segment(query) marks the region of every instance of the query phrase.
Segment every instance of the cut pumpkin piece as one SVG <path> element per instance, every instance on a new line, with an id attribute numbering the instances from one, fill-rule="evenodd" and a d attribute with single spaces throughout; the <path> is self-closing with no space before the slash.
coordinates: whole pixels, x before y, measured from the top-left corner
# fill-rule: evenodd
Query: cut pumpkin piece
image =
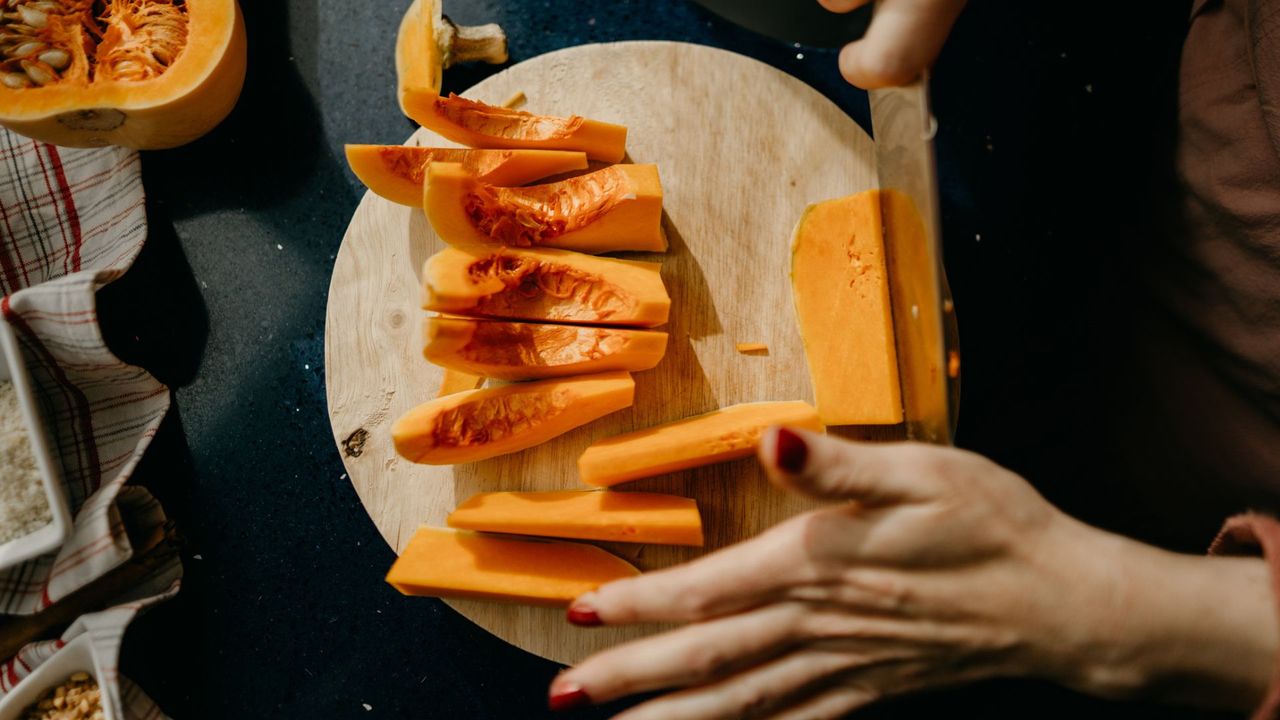
<path id="1" fill-rule="evenodd" d="M 441 397 L 459 392 L 478 389 L 484 384 L 486 378 L 481 375 L 477 375 L 457 370 L 446 368 L 442 378 L 441 385 L 438 395 Z"/>
<path id="2" fill-rule="evenodd" d="M 635 383 L 627 372 L 614 372 L 459 392 L 436 399 L 415 407 L 399 418 L 391 429 L 396 452 L 412 462 L 437 465 L 473 462 L 530 448 L 604 416 L 633 405 Z"/>
<path id="3" fill-rule="evenodd" d="M 410 88 L 438 93 L 441 87 L 443 70 L 455 64 L 476 61 L 499 64 L 508 60 L 506 35 L 496 23 L 472 27 L 456 25 L 442 14 L 441 0 L 414 0 L 402 18 L 397 37 L 395 56 L 401 106 L 403 111 L 405 94 Z"/>
<path id="4" fill-rule="evenodd" d="M 651 369 L 663 358 L 667 344 L 667 334 L 663 332 L 615 328 L 464 319 L 448 317 L 432 317 L 427 320 L 424 333 L 427 340 L 424 352 L 426 359 L 451 371 L 514 381 L 568 376 L 619 370 L 635 372 Z"/>
<path id="5" fill-rule="evenodd" d="M 444 528 L 422 527 L 417 531 L 387 574 L 386 581 L 405 595 L 490 600 L 551 606 L 566 606 L 575 598 L 608 582 L 638 575 L 639 571 L 629 563 L 593 545 L 559 541 L 502 538 Z"/>
<path id="6" fill-rule="evenodd" d="M 552 491 L 548 492 L 493 492 L 474 495 L 450 514 L 447 523 L 454 528 L 514 534 L 593 540 L 676 545 L 701 546 L 703 542 L 702 523 L 695 500 L 671 495 L 604 491 Z"/>
<path id="7" fill-rule="evenodd" d="M 634 480 L 747 457 L 754 453 L 764 430 L 773 425 L 781 425 L 820 432 L 824 430 L 814 407 L 799 401 L 782 401 L 739 404 L 697 416 L 606 439 L 590 446 L 578 460 L 581 481 L 596 486 L 610 486 Z"/>
<path id="8" fill-rule="evenodd" d="M 795 306 L 819 415 L 826 425 L 896 424 L 904 420 L 888 287 L 879 191 L 870 191 L 809 206 L 799 222 L 792 240 L 791 277 Z"/>
<path id="9" fill-rule="evenodd" d="M 629 250 L 663 252 L 668 248 L 661 226 L 662 190 L 656 165 L 614 165 L 594 172 L 553 183 L 519 188 L 500 187 L 477 179 L 464 165 L 449 163 L 432 163 L 429 168 L 424 208 L 434 229 L 446 242 L 457 246 L 492 243 L 520 247 L 552 247 L 594 253 Z"/>
<path id="10" fill-rule="evenodd" d="M 474 246 L 445 248 L 428 259 L 423 272 L 425 291 L 424 309 L 458 315 L 490 318 L 622 326 L 653 327 L 667 322 L 671 302 L 661 278 L 659 264 L 592 256 L 564 250 Z"/>
<path id="11" fill-rule="evenodd" d="M 349 165 L 358 178 L 373 192 L 393 202 L 414 207 L 423 207 L 424 188 L 428 164 L 435 162 L 459 163 L 468 175 L 486 183 L 501 186 L 518 186 L 557 174 L 584 169 L 588 166 L 586 155 L 580 152 L 541 150 L 484 150 L 449 148 L 430 148 L 396 145 L 369 145 L 347 144 L 345 150 Z"/>
<path id="12" fill-rule="evenodd" d="M 453 94 L 442 98 L 436 90 L 410 88 L 402 90 L 401 101 L 404 113 L 422 126 L 449 140 L 474 148 L 522 148 L 584 151 L 593 160 L 616 163 L 624 159 L 627 130 L 624 126 L 574 116 L 564 117 L 545 116 L 469 100 Z"/>

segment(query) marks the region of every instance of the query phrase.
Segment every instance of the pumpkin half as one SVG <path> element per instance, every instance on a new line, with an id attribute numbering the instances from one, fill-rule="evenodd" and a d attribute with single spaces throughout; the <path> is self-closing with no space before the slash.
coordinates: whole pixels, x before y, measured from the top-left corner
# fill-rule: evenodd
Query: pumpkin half
<path id="1" fill-rule="evenodd" d="M 242 15 L 235 0 L 17 0 L 0 19 L 0 124 L 28 137 L 62 146 L 83 147 L 118 145 L 141 149 L 170 148 L 190 142 L 213 128 L 233 109 L 243 84 L 246 61 L 246 43 Z"/>
<path id="2" fill-rule="evenodd" d="M 485 183 L 500 186 L 523 185 L 552 175 L 585 169 L 587 165 L 586 155 L 580 152 L 541 150 L 490 150 L 420 147 L 397 145 L 373 145 L 347 144 L 345 150 L 349 166 L 361 181 L 376 194 L 397 203 L 414 207 L 422 207 L 424 200 L 424 186 L 428 165 L 433 162 L 456 163 L 468 174 Z"/>
<path id="3" fill-rule="evenodd" d="M 552 247 L 592 253 L 633 250 L 665 253 L 667 244 L 662 228 L 662 191 L 656 165 L 616 165 L 553 183 L 515 188 L 501 187 L 479 180 L 464 165 L 443 162 L 430 164 L 425 195 L 425 211 L 435 231 L 451 245 L 499 244 L 518 247 Z"/>

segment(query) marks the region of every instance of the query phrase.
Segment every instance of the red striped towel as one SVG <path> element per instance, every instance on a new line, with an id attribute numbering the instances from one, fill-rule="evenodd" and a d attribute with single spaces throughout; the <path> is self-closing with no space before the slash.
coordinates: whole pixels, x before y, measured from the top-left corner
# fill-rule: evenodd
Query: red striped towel
<path id="1" fill-rule="evenodd" d="M 121 363 L 106 347 L 97 323 L 96 291 L 128 270 L 146 238 L 146 221 L 139 159 L 135 152 L 117 148 L 83 150 L 60 148 L 29 140 L 0 128 L 0 296 L 0 313 L 13 327 L 35 387 L 43 399 L 74 520 L 74 532 L 60 551 L 0 573 L 0 614 L 30 614 L 49 606 L 129 559 L 133 551 L 124 529 L 124 518 L 144 529 L 164 523 L 164 513 L 143 488 L 121 490 L 152 438 L 169 406 L 169 390 L 144 370 Z M 34 644 L 0 667 L 0 696 L 68 639 L 83 632 L 94 632 L 95 653 L 113 677 L 100 680 L 119 718 L 160 717 L 154 705 L 131 686 L 124 693 L 114 681 L 119 639 L 129 621 L 146 602 L 175 593 L 182 569 L 176 561 L 156 572 L 126 605 L 81 617 L 58 642 Z"/>

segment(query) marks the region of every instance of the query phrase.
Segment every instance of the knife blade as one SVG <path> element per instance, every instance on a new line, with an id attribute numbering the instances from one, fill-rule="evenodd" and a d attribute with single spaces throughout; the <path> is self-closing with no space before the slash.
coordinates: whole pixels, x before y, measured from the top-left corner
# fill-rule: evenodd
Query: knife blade
<path id="1" fill-rule="evenodd" d="M 927 75 L 907 86 L 869 90 L 891 306 L 907 435 L 910 439 L 950 445 L 953 435 L 959 389 L 958 357 L 953 309 L 942 266 L 938 198 L 933 141 L 937 126 L 929 108 Z"/>

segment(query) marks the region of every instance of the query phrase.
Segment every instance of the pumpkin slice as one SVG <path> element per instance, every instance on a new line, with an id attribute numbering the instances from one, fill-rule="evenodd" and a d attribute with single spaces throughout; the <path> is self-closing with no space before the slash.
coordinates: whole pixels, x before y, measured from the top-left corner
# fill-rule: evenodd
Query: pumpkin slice
<path id="1" fill-rule="evenodd" d="M 597 486 L 610 486 L 634 480 L 747 457 L 754 453 L 764 430 L 770 426 L 782 425 L 822 432 L 824 428 L 814 408 L 807 403 L 795 401 L 738 404 L 701 415 L 613 437 L 591 445 L 578 460 L 580 478 L 586 483 Z"/>
<path id="2" fill-rule="evenodd" d="M 896 424 L 904 420 L 888 287 L 879 191 L 869 191 L 808 206 L 793 234 L 791 272 L 794 302 L 819 415 L 826 425 Z"/>
<path id="3" fill-rule="evenodd" d="M 613 372 L 458 392 L 419 405 L 400 417 L 391 429 L 396 452 L 412 462 L 435 465 L 473 462 L 530 448 L 599 418 L 632 405 L 634 397 L 634 382 L 627 372 Z"/>
<path id="4" fill-rule="evenodd" d="M 20 134 L 57 145 L 76 147 L 115 145 L 144 149 L 167 148 L 185 144 L 210 131 L 233 109 L 243 84 L 246 62 L 246 39 L 241 11 L 234 0 L 113 0 L 101 3 L 65 0 L 10 3 L 0 18 L 0 98 L 0 123 Z"/>
<path id="5" fill-rule="evenodd" d="M 427 360 L 450 370 L 510 381 L 549 378 L 621 370 L 636 372 L 651 369 L 663 358 L 667 344 L 667 334 L 663 332 L 615 328 L 463 319 L 448 317 L 431 317 L 426 321 L 424 335 L 427 339 L 424 354 Z"/>
<path id="6" fill-rule="evenodd" d="M 405 92 L 412 87 L 438 94 L 441 86 L 443 70 L 455 64 L 477 61 L 500 65 L 508 59 L 506 35 L 495 23 L 472 27 L 456 25 L 442 14 L 441 0 L 414 0 L 402 18 L 397 37 L 395 55 L 399 93 L 403 110 Z"/>
<path id="7" fill-rule="evenodd" d="M 402 109 L 410 118 L 447 139 L 469 147 L 484 148 L 523 148 L 585 151 L 590 159 L 611 163 L 621 162 L 624 158 L 627 129 L 623 126 L 574 116 L 562 117 L 544 116 L 469 100 L 450 93 L 448 97 L 440 97 L 437 91 L 410 88 L 403 91 L 401 97 Z"/>
<path id="8" fill-rule="evenodd" d="M 585 153 L 565 151 L 535 150 L 483 150 L 448 148 L 428 148 L 398 145 L 365 145 L 347 144 L 345 150 L 349 165 L 358 178 L 373 192 L 393 202 L 414 207 L 422 207 L 427 166 L 433 162 L 459 163 L 467 174 L 489 184 L 503 186 L 523 185 L 549 176 L 587 168 L 588 163 Z"/>
<path id="9" fill-rule="evenodd" d="M 423 272 L 425 291 L 424 309 L 464 316 L 622 326 L 654 327 L 667 322 L 671 303 L 660 275 L 660 264 L 598 257 L 563 250 L 474 247 L 448 247 L 428 259 Z"/>
<path id="10" fill-rule="evenodd" d="M 503 538 L 443 528 L 422 527 L 415 534 L 388 572 L 386 581 L 405 595 L 490 600 L 552 606 L 566 606 L 575 598 L 606 583 L 640 574 L 634 566 L 593 545 L 558 541 Z"/>
<path id="11" fill-rule="evenodd" d="M 438 396 L 444 396 L 464 391 L 479 389 L 484 383 L 486 379 L 483 375 L 477 375 L 457 370 L 446 368 L 442 378 L 441 385 Z"/>
<path id="12" fill-rule="evenodd" d="M 668 248 L 661 226 L 662 192 L 656 165 L 616 165 L 554 183 L 518 188 L 499 187 L 479 180 L 463 165 L 451 163 L 431 163 L 428 173 L 425 209 L 433 228 L 448 244 L 460 245 L 493 243 L 521 247 L 553 247 L 593 253 L 628 250 L 662 252 Z"/>
<path id="13" fill-rule="evenodd" d="M 527 535 L 608 541 L 698 546 L 703 544 L 702 524 L 695 500 L 671 495 L 604 491 L 554 491 L 550 492 L 495 492 L 475 494 L 450 514 L 447 521 L 450 527 L 464 529 Z"/>

